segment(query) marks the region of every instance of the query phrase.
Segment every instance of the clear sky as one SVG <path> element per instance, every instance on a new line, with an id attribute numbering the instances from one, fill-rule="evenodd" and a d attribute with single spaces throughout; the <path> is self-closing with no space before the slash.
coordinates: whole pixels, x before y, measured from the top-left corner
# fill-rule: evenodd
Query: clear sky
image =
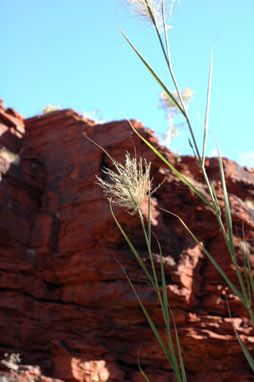
<path id="1" fill-rule="evenodd" d="M 172 85 L 152 28 L 138 20 L 119 5 L 119 0 L 0 0 L 1 17 L 0 32 L 2 37 L 1 46 L 1 89 L 0 98 L 4 99 L 6 106 L 13 107 L 27 118 L 41 112 L 46 104 L 59 105 L 63 108 L 70 107 L 81 113 L 93 113 L 97 110 L 97 115 L 105 121 L 124 119 L 122 113 L 131 118 L 137 119 L 155 131 L 158 136 L 167 130 L 168 123 L 162 110 L 158 108 L 158 96 L 161 90 L 122 36 L 117 26 L 119 25 L 160 75 L 173 90 Z M 254 0 L 182 0 L 176 1 L 171 22 L 173 29 L 169 30 L 169 37 L 173 66 L 180 88 L 189 87 L 194 91 L 194 97 L 189 106 L 189 110 L 194 130 L 200 141 L 203 134 L 200 118 L 204 119 L 206 96 L 211 48 L 218 33 L 214 53 L 214 64 L 209 128 L 219 141 L 223 155 L 249 166 L 254 166 L 254 129 L 252 115 L 254 108 L 252 96 L 254 89 Z M 172 141 L 172 149 L 177 150 L 182 154 L 190 153 L 187 128 L 181 128 L 182 135 Z M 207 154 L 212 154 L 215 146 L 211 135 Z"/>

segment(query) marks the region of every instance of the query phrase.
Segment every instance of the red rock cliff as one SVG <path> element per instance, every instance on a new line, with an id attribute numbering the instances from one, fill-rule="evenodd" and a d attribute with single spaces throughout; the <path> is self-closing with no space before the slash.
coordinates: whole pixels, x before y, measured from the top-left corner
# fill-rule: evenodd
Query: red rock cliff
<path id="1" fill-rule="evenodd" d="M 0 105 L 0 169 L 1 173 L 0 194 L 1 219 L 0 224 L 0 296 L 1 300 L 0 319 L 0 355 L 20 353 L 22 363 L 34 367 L 22 366 L 13 369 L 5 365 L 0 366 L 0 380 L 46 382 L 53 378 L 68 381 L 84 381 L 137 382 L 142 381 L 137 365 L 137 354 L 142 343 L 141 363 L 153 382 L 174 381 L 168 365 L 160 351 L 124 275 L 115 259 L 124 266 L 155 321 L 163 327 L 157 299 L 112 219 L 108 204 L 99 186 L 95 184 L 95 174 L 100 175 L 103 166 L 111 166 L 105 154 L 83 136 L 84 131 L 120 162 L 127 152 L 140 154 L 152 163 L 152 174 L 155 185 L 166 179 L 155 194 L 152 208 L 153 228 L 161 242 L 165 265 L 169 300 L 177 325 L 189 382 L 236 381 L 246 382 L 254 379 L 233 332 L 223 293 L 225 285 L 218 273 L 176 219 L 159 209 L 166 208 L 179 215 L 203 242 L 234 282 L 235 277 L 226 248 L 213 215 L 165 166 L 132 132 L 126 120 L 98 125 L 69 109 L 25 119 L 11 109 L 7 109 Z M 224 163 L 234 223 L 236 248 L 239 249 L 243 222 L 247 241 L 253 245 L 254 208 L 245 200 L 254 198 L 254 174 L 225 158 Z M 160 146 L 151 131 L 143 127 L 139 122 L 133 121 L 135 127 L 165 155 L 178 169 L 188 176 L 205 192 L 193 158 L 184 156 L 180 162 L 164 148 Z M 253 349 L 254 336 L 245 312 L 236 298 L 229 296 L 234 323 L 249 349 Z M 147 257 L 143 235 L 136 218 L 115 207 L 115 213 L 144 258 Z M 219 169 L 216 159 L 207 159 L 208 173 L 220 195 Z M 154 257 L 159 269 L 158 253 L 154 252 Z"/>

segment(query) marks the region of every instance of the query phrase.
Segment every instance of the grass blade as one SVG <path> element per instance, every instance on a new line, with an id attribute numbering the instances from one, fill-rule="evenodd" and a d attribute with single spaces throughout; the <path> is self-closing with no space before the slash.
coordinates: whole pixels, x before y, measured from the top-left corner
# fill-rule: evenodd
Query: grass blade
<path id="1" fill-rule="evenodd" d="M 147 69 L 152 75 L 165 92 L 184 116 L 187 117 L 185 112 L 178 102 L 172 94 L 168 89 L 163 82 L 155 72 L 141 54 L 135 47 L 122 30 L 120 28 L 120 31 L 124 37 L 130 45 L 135 52 L 146 67 Z"/>
<path id="2" fill-rule="evenodd" d="M 146 231 L 146 230 L 142 213 L 141 212 L 139 208 L 138 211 L 138 212 L 140 220 L 144 235 L 147 246 L 148 253 L 153 273 L 154 287 L 159 298 L 160 298 L 160 294 L 158 280 L 157 276 L 154 262 L 152 254 L 151 246 L 149 240 L 148 234 Z"/>
<path id="3" fill-rule="evenodd" d="M 167 347 L 166 347 L 162 338 L 157 328 L 149 314 L 147 310 L 143 304 L 136 290 L 127 273 L 121 264 L 118 262 L 122 269 L 134 293 L 139 303 L 148 322 L 153 332 L 165 355 L 173 369 L 177 377 L 178 374 L 174 367 L 175 367 L 174 363 L 170 354 L 168 351 Z"/>
<path id="4" fill-rule="evenodd" d="M 156 286 L 152 277 L 150 273 L 147 269 L 143 261 L 133 245 L 123 229 L 122 228 L 115 215 L 112 208 L 112 204 L 110 202 L 110 207 L 111 213 L 119 229 L 129 246 L 136 258 L 140 265 L 142 269 L 146 275 L 148 279 L 154 288 L 156 289 Z"/>
<path id="5" fill-rule="evenodd" d="M 156 22 L 156 20 L 150 7 L 147 0 L 145 0 L 145 3 L 149 13 L 157 35 L 160 45 L 163 55 L 166 61 L 166 63 L 170 70 L 170 61 L 169 59 L 168 48 L 166 52 L 160 33 Z M 164 0 L 162 0 L 162 13 L 163 25 L 165 37 L 167 36 L 166 24 L 165 20 L 164 5 Z M 183 109 L 184 111 L 184 107 L 182 104 Z M 180 100 L 181 102 L 181 99 Z"/>
<path id="6" fill-rule="evenodd" d="M 192 138 L 193 143 L 195 147 L 196 154 L 199 162 L 201 161 L 199 152 L 193 131 L 190 123 L 189 118 L 184 105 L 181 94 L 177 85 L 177 83 L 174 77 L 171 66 L 170 61 L 169 62 L 169 68 L 171 76 L 176 87 L 179 98 L 180 99 L 183 106 L 184 107 L 181 106 L 163 82 L 151 67 L 141 54 L 135 47 L 121 29 L 120 30 L 120 31 L 135 52 L 143 63 L 147 69 L 152 75 L 164 91 L 173 102 L 185 118 Z"/>
<path id="7" fill-rule="evenodd" d="M 178 219 L 188 232 L 194 240 L 199 246 L 203 251 L 224 279 L 228 285 L 236 295 L 241 301 L 246 308 L 246 303 L 244 298 L 242 294 L 240 293 L 236 287 L 227 276 L 213 257 L 206 249 L 193 233 L 179 216 L 175 214 L 174 213 L 164 209 L 161 209 L 164 211 L 174 216 Z"/>
<path id="8" fill-rule="evenodd" d="M 202 163 L 202 167 L 204 167 L 206 153 L 205 155 L 206 147 L 206 146 L 208 127 L 209 114 L 210 104 L 210 97 L 211 85 L 212 77 L 213 59 L 213 50 L 212 48 L 211 57 L 210 67 L 208 84 L 207 95 L 207 100 L 206 107 L 205 120 L 204 131 L 203 146 Z"/>
<path id="9" fill-rule="evenodd" d="M 254 360 L 251 354 L 241 339 L 238 333 L 234 327 L 234 326 L 232 323 L 234 330 L 235 334 L 239 342 L 243 352 L 253 372 L 254 372 Z"/>
<path id="10" fill-rule="evenodd" d="M 172 311 L 170 309 L 172 320 L 174 325 L 175 331 L 176 342 L 178 354 L 178 357 L 180 365 L 181 375 L 182 382 L 187 382 L 186 374 L 183 360 L 181 350 L 180 343 L 179 339 L 176 325 Z"/>
<path id="11" fill-rule="evenodd" d="M 150 206 L 151 198 L 151 187 L 149 182 L 148 189 L 148 238 L 149 248 L 151 248 L 151 210 Z"/>
<path id="12" fill-rule="evenodd" d="M 147 377 L 145 373 L 141 367 L 140 362 L 140 356 L 141 346 L 138 353 L 137 364 L 138 362 L 138 367 L 143 377 L 146 382 L 151 382 L 148 377 Z"/>
<path id="13" fill-rule="evenodd" d="M 232 317 L 229 305 L 227 298 L 226 297 L 226 302 L 230 318 L 231 318 L 231 322 L 235 335 L 237 338 L 241 347 L 243 354 L 244 352 L 245 357 L 247 360 L 253 372 L 254 372 L 254 360 L 252 356 L 247 348 L 241 339 L 236 329 L 232 320 Z"/>
<path id="14" fill-rule="evenodd" d="M 218 142 L 216 141 L 218 153 L 219 166 L 222 185 L 225 207 L 225 213 L 226 223 L 228 234 L 228 241 L 226 241 L 228 245 L 228 247 L 230 254 L 241 288 L 245 301 L 245 307 L 248 301 L 248 296 L 239 267 L 236 259 L 234 246 L 233 239 L 233 233 L 232 220 L 230 207 L 227 190 L 225 176 L 224 172 L 222 159 L 220 150 Z"/>
<path id="15" fill-rule="evenodd" d="M 179 374 L 180 374 L 176 356 L 173 344 L 171 335 L 170 322 L 168 313 L 169 309 L 167 293 L 166 282 L 164 268 L 162 254 L 161 247 L 158 239 L 156 235 L 154 234 L 159 250 L 160 256 L 161 275 L 162 287 L 162 301 L 160 300 L 161 304 L 161 308 L 163 315 L 165 326 L 169 350 L 175 365 L 175 369 L 177 369 Z"/>
<path id="16" fill-rule="evenodd" d="M 148 377 L 147 377 L 145 373 L 142 369 L 139 363 L 139 360 L 138 362 L 138 366 L 141 373 L 143 377 L 146 382 L 151 382 Z"/>
<path id="17" fill-rule="evenodd" d="M 199 198 L 215 212 L 213 207 L 205 196 L 194 187 L 173 165 L 167 161 L 161 153 L 151 144 L 136 130 L 130 120 L 127 117 L 128 122 L 129 122 L 132 129 L 146 144 L 168 167 L 188 186 Z"/>
<path id="18" fill-rule="evenodd" d="M 220 174 L 224 199 L 225 207 L 225 213 L 226 223 L 228 231 L 230 248 L 229 248 L 231 253 L 234 253 L 233 236 L 232 220 L 231 216 L 231 212 L 229 202 L 227 189 L 226 184 L 224 171 L 222 159 L 220 150 L 218 142 L 216 141 L 217 148 L 218 152 L 218 157 Z"/>

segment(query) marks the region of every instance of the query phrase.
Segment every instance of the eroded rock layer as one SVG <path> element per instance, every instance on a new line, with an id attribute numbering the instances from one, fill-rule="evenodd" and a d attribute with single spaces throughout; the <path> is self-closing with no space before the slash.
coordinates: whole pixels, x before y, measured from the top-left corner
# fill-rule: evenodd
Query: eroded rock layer
<path id="1" fill-rule="evenodd" d="M 97 125 L 92 121 L 84 118 L 71 109 L 58 111 L 26 119 L 11 109 L 7 109 L 0 104 L 0 170 L 1 174 L 0 193 L 0 300 L 0 355 L 20 353 L 22 365 L 0 367 L 0 380 L 20 382 L 47 382 L 54 379 L 65 381 L 139 382 L 143 380 L 137 366 L 137 358 L 141 344 L 140 362 L 152 382 L 173 382 L 173 376 L 165 359 L 157 345 L 145 318 L 118 262 L 124 267 L 157 325 L 163 330 L 163 324 L 157 298 L 112 218 L 107 200 L 95 180 L 95 174 L 102 176 L 102 167 L 113 167 L 106 154 L 84 137 L 83 132 L 106 149 L 118 161 L 124 161 L 125 151 L 152 162 L 153 185 L 157 185 L 164 181 L 152 198 L 152 228 L 161 243 L 165 268 L 169 301 L 177 326 L 189 382 L 211 382 L 254 381 L 254 376 L 249 368 L 234 334 L 225 301 L 225 282 L 176 218 L 160 209 L 167 209 L 179 215 L 204 244 L 231 279 L 238 283 L 227 250 L 214 216 L 132 131 L 125 120 Z M 245 238 L 250 244 L 250 261 L 253 262 L 254 172 L 225 159 L 224 163 L 234 226 L 236 252 L 239 257 L 244 223 Z M 159 145 L 151 130 L 145 129 L 141 123 L 132 120 L 135 127 L 180 171 L 190 178 L 201 191 L 207 193 L 193 157 L 178 158 Z M 116 207 L 114 212 L 149 267 L 144 238 L 137 218 Z M 228 297 L 235 327 L 252 352 L 254 339 L 253 331 L 245 311 L 237 299 L 229 293 Z M 207 159 L 206 166 L 223 208 L 221 186 L 217 159 Z M 153 254 L 158 272 L 160 268 L 158 251 L 155 246 Z"/>

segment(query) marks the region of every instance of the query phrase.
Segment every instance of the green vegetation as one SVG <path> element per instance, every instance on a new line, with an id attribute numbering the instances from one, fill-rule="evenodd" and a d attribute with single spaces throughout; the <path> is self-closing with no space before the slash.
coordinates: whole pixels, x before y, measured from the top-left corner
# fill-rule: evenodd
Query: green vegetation
<path id="1" fill-rule="evenodd" d="M 196 188 L 191 179 L 187 178 L 182 174 L 145 139 L 139 133 L 130 122 L 132 129 L 146 144 L 179 178 L 200 199 L 200 203 L 205 203 L 214 214 L 225 241 L 238 281 L 237 286 L 233 283 L 208 251 L 180 217 L 173 214 L 199 246 L 223 278 L 230 289 L 241 302 L 246 310 L 253 326 L 254 323 L 253 300 L 254 296 L 254 282 L 249 257 L 249 247 L 245 240 L 243 230 L 243 240 L 241 245 L 243 272 L 240 270 L 235 251 L 231 213 L 222 160 L 218 143 L 218 162 L 223 193 L 224 205 L 223 211 L 219 204 L 215 188 L 207 173 L 205 166 L 209 113 L 210 95 L 212 77 L 213 53 L 211 57 L 211 62 L 208 81 L 207 102 L 205 116 L 203 143 L 201 149 L 198 146 L 187 111 L 187 103 L 192 95 L 191 91 L 180 91 L 178 84 L 173 72 L 170 55 L 170 47 L 167 34 L 169 27 L 166 20 L 164 0 L 126 0 L 125 4 L 131 7 L 132 12 L 136 11 L 137 15 L 150 22 L 154 28 L 161 48 L 162 58 L 166 63 L 171 78 L 176 89 L 171 90 L 160 78 L 154 70 L 122 30 L 121 32 L 123 36 L 149 72 L 162 88 L 162 100 L 169 110 L 169 106 L 176 113 L 181 113 L 185 120 L 191 136 L 190 142 L 198 169 L 202 172 L 203 178 L 209 197 L 206 196 Z M 174 321 L 173 314 L 168 304 L 165 277 L 160 244 L 151 229 L 150 206 L 150 201 L 152 190 L 150 175 L 150 164 L 142 165 L 142 159 L 138 163 L 127 154 L 125 164 L 118 164 L 105 150 L 101 148 L 109 157 L 115 167 L 115 172 L 106 168 L 104 172 L 110 176 L 111 184 L 98 178 L 98 182 L 109 198 L 111 212 L 118 228 L 121 232 L 156 293 L 158 297 L 165 326 L 166 340 L 163 340 L 159 331 L 142 302 L 125 270 L 123 270 L 150 326 L 175 375 L 176 381 L 183 382 L 187 380 L 181 352 L 180 343 Z M 118 221 L 113 210 L 113 202 L 138 214 L 143 231 L 152 270 L 150 273 L 144 262 Z M 232 326 L 244 354 L 250 366 L 254 372 L 254 359 L 241 339 L 233 325 Z M 160 255 L 160 276 L 156 274 L 151 245 L 153 240 L 157 244 Z M 147 205 L 148 211 L 148 221 L 145 225 L 142 210 L 144 201 Z M 144 380 L 149 381 L 149 379 L 137 361 Z M 227 301 L 228 312 L 231 318 L 230 307 Z M 253 201 L 246 201 L 246 203 L 253 205 Z M 170 0 L 166 6 L 170 6 Z"/>

